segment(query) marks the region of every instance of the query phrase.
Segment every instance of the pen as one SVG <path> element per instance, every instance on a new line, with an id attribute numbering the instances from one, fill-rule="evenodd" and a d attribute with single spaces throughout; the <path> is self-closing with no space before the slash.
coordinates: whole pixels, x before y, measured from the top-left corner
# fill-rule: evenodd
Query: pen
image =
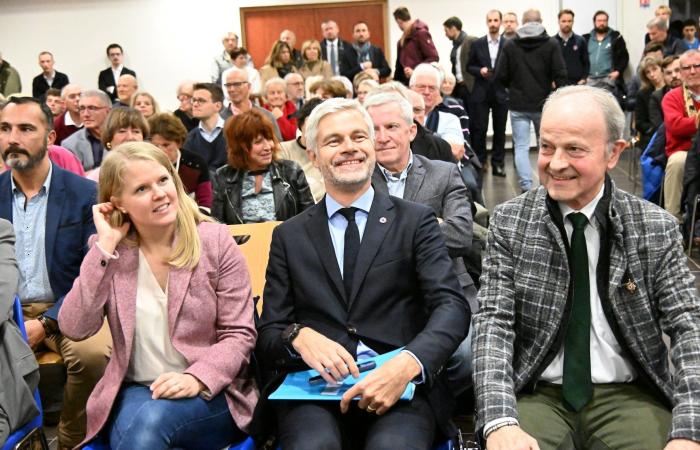
<path id="1" fill-rule="evenodd" d="M 376 363 L 373 361 L 369 361 L 363 362 L 357 365 L 359 372 L 362 373 L 376 368 Z M 325 381 L 321 375 L 316 375 L 308 379 L 308 383 L 311 385 L 316 385 L 325 383 Z"/>

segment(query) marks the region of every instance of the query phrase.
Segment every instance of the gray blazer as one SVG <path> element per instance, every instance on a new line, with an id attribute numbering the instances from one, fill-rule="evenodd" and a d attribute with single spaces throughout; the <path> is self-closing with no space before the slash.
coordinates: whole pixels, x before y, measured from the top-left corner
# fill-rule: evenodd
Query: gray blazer
<path id="1" fill-rule="evenodd" d="M 453 260 L 453 267 L 462 288 L 473 285 L 473 281 L 467 271 L 462 257 L 467 254 L 472 242 L 472 214 L 467 191 L 456 164 L 442 161 L 432 160 L 413 153 L 413 164 L 407 176 L 403 199 L 425 205 L 432 208 L 437 217 L 441 218 L 440 229 L 444 238 L 448 252 Z M 372 177 L 372 184 L 377 191 L 388 195 L 386 179 L 377 165 Z M 473 312 L 476 308 L 475 299 L 469 298 Z"/>
<path id="2" fill-rule="evenodd" d="M 10 433 L 26 423 L 38 414 L 38 410 L 34 401 L 33 393 L 38 385 L 39 378 L 38 365 L 31 349 L 22 336 L 17 325 L 13 322 L 12 308 L 19 281 L 19 272 L 15 256 L 14 245 L 15 241 L 12 224 L 8 220 L 0 219 L 0 446 L 4 443 Z"/>
<path id="3" fill-rule="evenodd" d="M 94 168 L 94 159 L 91 144 L 87 136 L 88 130 L 83 127 L 62 141 L 61 145 L 69 150 L 78 157 L 83 166 L 84 170 L 88 171 Z M 104 154 L 104 148 L 102 150 Z"/>
<path id="4" fill-rule="evenodd" d="M 601 241 L 600 261 L 607 260 L 609 269 L 605 272 L 599 262 L 598 280 L 599 292 L 606 317 L 625 355 L 635 367 L 639 378 L 648 381 L 674 409 L 669 437 L 700 441 L 700 301 L 683 250 L 679 227 L 674 218 L 660 208 L 637 197 L 616 189 L 614 183 L 608 179 L 602 206 L 595 212 L 598 219 L 603 218 L 606 239 Z M 556 204 L 549 209 L 545 187 L 540 187 L 495 208 L 490 223 L 478 298 L 480 310 L 474 317 L 473 358 L 478 428 L 492 420 L 503 417 L 517 417 L 516 394 L 535 382 L 561 345 L 565 313 L 569 310 L 570 273 L 567 256 L 568 246 L 550 211 L 555 211 Z M 675 377 L 670 374 L 667 348 L 662 339 L 662 331 L 671 337 L 671 359 L 675 367 Z"/>

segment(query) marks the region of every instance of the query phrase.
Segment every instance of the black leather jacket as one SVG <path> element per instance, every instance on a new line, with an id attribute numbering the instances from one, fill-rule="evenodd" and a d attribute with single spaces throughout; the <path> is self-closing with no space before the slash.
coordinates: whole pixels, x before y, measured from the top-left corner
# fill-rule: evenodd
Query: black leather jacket
<path id="1" fill-rule="evenodd" d="M 292 217 L 314 204 L 313 197 L 302 169 L 297 163 L 287 160 L 278 160 L 272 162 L 269 168 L 272 179 L 272 183 L 276 220 L 283 221 Z M 241 198 L 242 179 L 246 171 L 233 168 L 229 164 L 217 169 L 213 179 L 213 200 L 211 210 L 212 216 L 221 222 L 227 224 L 243 224 Z"/>

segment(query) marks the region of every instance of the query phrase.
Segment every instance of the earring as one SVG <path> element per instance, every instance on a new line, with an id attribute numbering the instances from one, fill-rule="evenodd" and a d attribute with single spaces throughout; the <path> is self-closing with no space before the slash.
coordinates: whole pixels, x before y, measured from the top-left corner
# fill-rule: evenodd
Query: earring
<path id="1" fill-rule="evenodd" d="M 105 146 L 107 150 L 111 150 L 112 146 L 111 142 L 108 142 Z"/>

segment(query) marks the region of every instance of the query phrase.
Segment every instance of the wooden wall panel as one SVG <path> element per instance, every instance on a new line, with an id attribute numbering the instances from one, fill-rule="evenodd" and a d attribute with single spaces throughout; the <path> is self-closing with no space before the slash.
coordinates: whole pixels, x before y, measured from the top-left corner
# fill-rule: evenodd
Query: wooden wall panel
<path id="1" fill-rule="evenodd" d="M 321 23 L 327 19 L 335 20 L 339 26 L 341 39 L 352 42 L 352 25 L 361 20 L 367 22 L 371 35 L 371 42 L 383 49 L 387 54 L 387 5 L 386 0 L 371 0 L 367 1 L 341 3 L 288 5 L 264 7 L 245 7 L 240 10 L 241 17 L 242 43 L 250 53 L 257 68 L 262 66 L 272 46 L 283 29 L 290 29 L 297 35 L 296 48 L 300 49 L 302 42 L 308 39 L 322 40 Z"/>

